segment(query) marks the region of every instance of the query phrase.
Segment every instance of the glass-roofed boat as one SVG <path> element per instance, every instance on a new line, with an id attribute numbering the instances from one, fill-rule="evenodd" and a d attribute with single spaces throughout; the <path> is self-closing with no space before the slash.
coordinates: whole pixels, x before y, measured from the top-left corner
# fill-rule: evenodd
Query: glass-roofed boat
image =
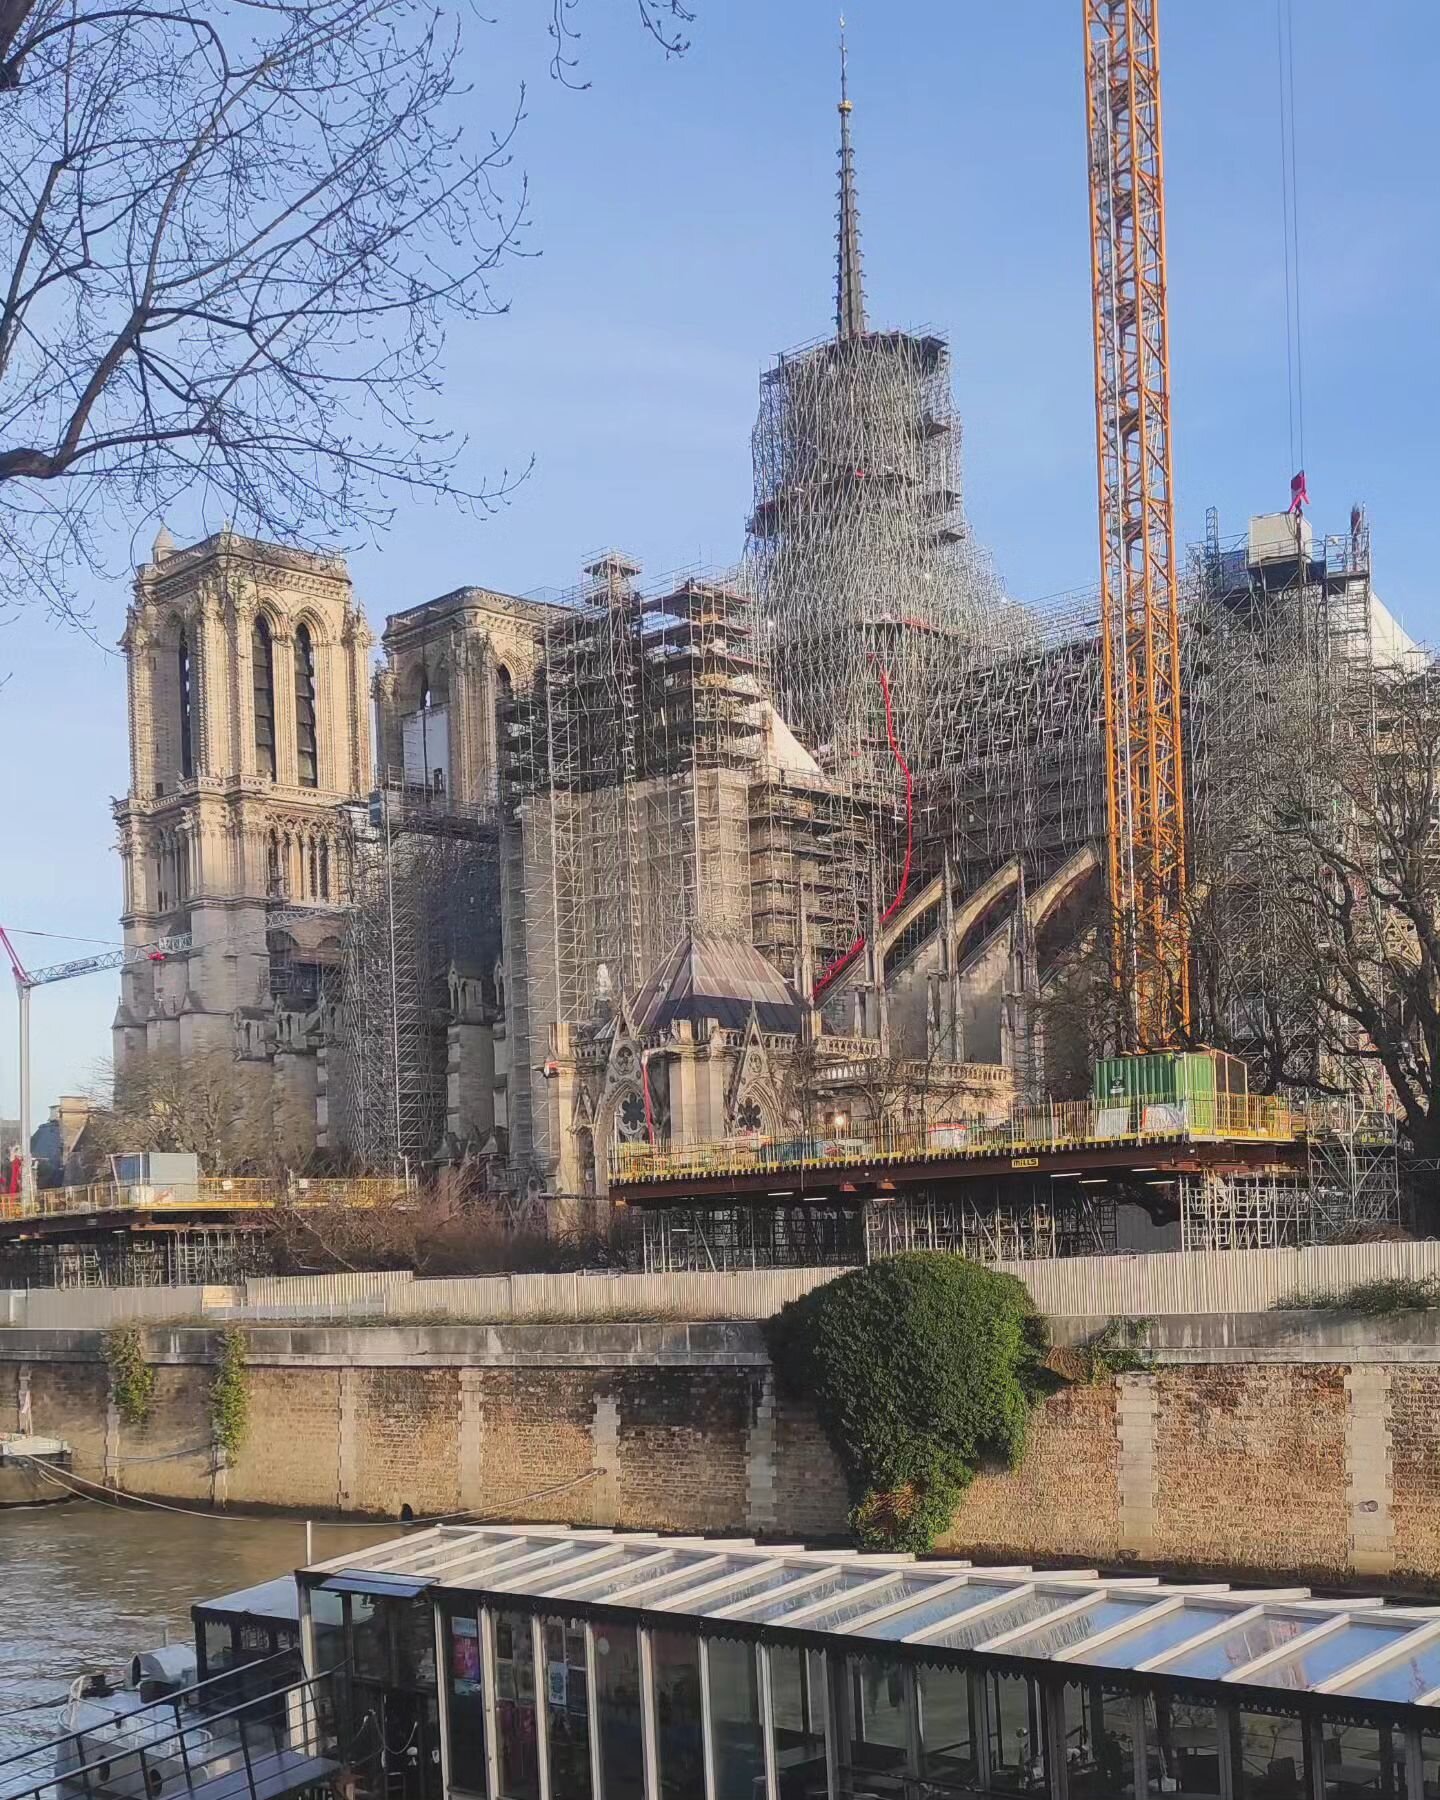
<path id="1" fill-rule="evenodd" d="M 1440 1606 L 1392 1604 L 1378 1597 L 1318 1598 L 1302 1587 L 1253 1590 L 1087 1570 L 1040 1570 L 750 1543 L 532 1526 L 436 1526 L 297 1573 L 306 1668 L 342 1670 L 335 1711 L 351 1743 L 378 1738 L 387 1777 L 410 1800 L 942 1800 L 1016 1794 L 1087 1800 L 1182 1794 L 1201 1800 L 1423 1800 L 1440 1793 Z"/>

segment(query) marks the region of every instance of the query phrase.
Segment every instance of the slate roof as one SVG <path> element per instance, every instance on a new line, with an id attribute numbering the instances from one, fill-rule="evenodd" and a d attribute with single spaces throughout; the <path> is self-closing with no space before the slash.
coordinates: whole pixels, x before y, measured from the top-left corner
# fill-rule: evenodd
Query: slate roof
<path id="1" fill-rule="evenodd" d="M 762 1032 L 798 1032 L 803 1009 L 795 990 L 758 950 L 741 940 L 690 934 L 675 947 L 642 987 L 632 1014 L 637 1030 L 645 1034 L 664 1031 L 674 1019 L 685 1019 L 700 1027 L 715 1019 L 725 1029 L 744 1029 L 753 1008 Z"/>

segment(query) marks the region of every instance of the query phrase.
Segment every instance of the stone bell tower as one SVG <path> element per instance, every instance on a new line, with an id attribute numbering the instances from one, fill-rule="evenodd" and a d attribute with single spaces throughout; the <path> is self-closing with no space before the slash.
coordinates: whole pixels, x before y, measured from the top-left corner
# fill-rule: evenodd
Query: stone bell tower
<path id="1" fill-rule="evenodd" d="M 253 1066 L 242 1075 L 260 1104 L 268 1099 L 287 1154 L 301 1154 L 315 1143 L 315 1057 L 326 990 L 338 962 L 340 927 L 333 910 L 349 891 L 345 805 L 363 801 L 371 785 L 368 630 L 343 561 L 222 533 L 180 550 L 162 528 L 149 561 L 138 569 L 122 644 L 127 659 L 131 777 L 129 794 L 114 804 L 124 883 L 122 924 L 127 947 L 188 934 L 189 948 L 159 961 L 139 960 L 125 968 L 114 1028 L 115 1071 L 121 1079 L 144 1056 L 232 1055 Z M 269 923 L 280 906 L 315 908 L 315 918 Z"/>

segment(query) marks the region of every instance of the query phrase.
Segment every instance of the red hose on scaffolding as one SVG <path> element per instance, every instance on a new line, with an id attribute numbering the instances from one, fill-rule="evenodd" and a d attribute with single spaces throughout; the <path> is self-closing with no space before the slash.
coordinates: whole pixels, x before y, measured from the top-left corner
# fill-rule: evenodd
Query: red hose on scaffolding
<path id="1" fill-rule="evenodd" d="M 912 772 L 898 742 L 894 727 L 890 685 L 887 671 L 872 652 L 869 659 L 876 663 L 883 701 L 887 738 L 892 754 L 904 777 L 905 794 L 906 844 L 900 880 L 895 893 L 878 921 L 882 926 L 891 919 L 903 903 L 910 881 L 913 847 L 913 781 Z M 866 946 L 867 938 L 863 933 L 822 971 L 814 983 L 813 998 L 816 1002 L 833 981 L 847 968 Z"/>

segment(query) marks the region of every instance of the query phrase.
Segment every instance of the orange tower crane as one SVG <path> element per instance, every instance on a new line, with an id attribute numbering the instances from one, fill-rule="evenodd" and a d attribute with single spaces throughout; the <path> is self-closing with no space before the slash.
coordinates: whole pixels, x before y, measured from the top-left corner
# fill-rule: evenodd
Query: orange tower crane
<path id="1" fill-rule="evenodd" d="M 1171 399 L 1157 0 L 1084 0 L 1101 559 L 1101 607 L 1113 974 L 1119 1003 L 1123 1049 L 1144 1051 L 1175 1043 L 1190 1024 L 1178 577 L 1174 528 Z"/>

